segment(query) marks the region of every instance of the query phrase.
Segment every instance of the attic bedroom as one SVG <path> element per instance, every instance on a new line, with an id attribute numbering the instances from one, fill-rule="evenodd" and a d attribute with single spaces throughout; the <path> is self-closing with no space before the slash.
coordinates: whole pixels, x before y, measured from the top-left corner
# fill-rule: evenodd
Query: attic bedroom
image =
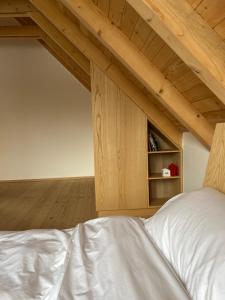
<path id="1" fill-rule="evenodd" d="M 173 300 L 177 299 L 216 300 L 225 299 L 225 146 L 225 0 L 188 0 L 1 0 L 0 5 L 0 87 L 1 91 L 0 130 L 1 141 L 0 174 L 0 300 L 30 299 L 135 300 Z"/>

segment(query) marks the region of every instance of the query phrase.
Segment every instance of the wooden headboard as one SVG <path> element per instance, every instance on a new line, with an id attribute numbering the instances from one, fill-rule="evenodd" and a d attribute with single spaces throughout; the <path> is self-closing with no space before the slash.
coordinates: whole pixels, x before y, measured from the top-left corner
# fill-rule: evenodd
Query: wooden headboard
<path id="1" fill-rule="evenodd" d="M 204 186 L 214 188 L 224 193 L 225 193 L 225 123 L 219 123 L 221 124 L 217 124 L 214 135 L 213 142 L 211 149 L 207 168 L 204 182 Z"/>

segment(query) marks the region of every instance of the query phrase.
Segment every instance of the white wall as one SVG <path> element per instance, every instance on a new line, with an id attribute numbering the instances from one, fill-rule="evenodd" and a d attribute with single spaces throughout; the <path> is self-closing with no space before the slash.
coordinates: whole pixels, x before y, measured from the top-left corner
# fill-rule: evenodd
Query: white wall
<path id="1" fill-rule="evenodd" d="M 183 150 L 184 148 L 183 157 L 184 182 L 184 191 L 187 192 L 197 189 L 201 188 L 202 186 L 203 181 L 209 156 L 209 152 L 192 134 L 188 133 L 184 133 L 183 138 Z"/>
<path id="2" fill-rule="evenodd" d="M 36 41 L 30 40 L 4 40 L 0 39 L 0 180 L 61 177 L 74 176 L 89 176 L 94 174 L 93 161 L 93 151 L 91 121 L 91 106 L 90 93 L 84 88 L 75 79 L 52 55 Z"/>

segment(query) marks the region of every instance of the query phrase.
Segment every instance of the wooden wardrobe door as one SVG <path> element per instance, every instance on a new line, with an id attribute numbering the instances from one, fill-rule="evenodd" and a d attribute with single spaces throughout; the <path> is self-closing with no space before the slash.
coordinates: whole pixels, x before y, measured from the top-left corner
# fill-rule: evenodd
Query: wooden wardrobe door
<path id="1" fill-rule="evenodd" d="M 93 119 L 94 139 L 95 163 L 96 211 L 108 210 L 146 208 L 149 206 L 148 199 L 148 183 L 147 178 L 148 174 L 147 149 L 147 120 L 145 114 L 101 71 L 94 65 L 92 65 L 92 99 Z"/>

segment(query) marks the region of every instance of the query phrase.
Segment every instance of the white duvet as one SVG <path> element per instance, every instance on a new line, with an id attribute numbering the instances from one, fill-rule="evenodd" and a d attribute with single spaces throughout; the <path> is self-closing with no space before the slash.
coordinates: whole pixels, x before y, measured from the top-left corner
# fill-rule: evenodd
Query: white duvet
<path id="1" fill-rule="evenodd" d="M 40 299 L 51 300 L 55 299 L 62 300 L 104 300 L 184 300 L 189 299 L 183 286 L 169 265 L 159 253 L 152 242 L 149 234 L 145 231 L 142 220 L 137 218 L 116 217 L 93 220 L 79 225 L 73 229 L 63 231 L 55 230 L 33 230 L 21 232 L 0 232 L 0 300 L 17 300 Z"/>
<path id="2" fill-rule="evenodd" d="M 190 295 L 193 300 L 225 300 L 225 194 L 208 187 L 188 193 L 181 194 L 171 199 L 151 218 L 145 221 L 145 227 L 151 237 L 160 250 L 170 263 L 184 284 Z"/>

